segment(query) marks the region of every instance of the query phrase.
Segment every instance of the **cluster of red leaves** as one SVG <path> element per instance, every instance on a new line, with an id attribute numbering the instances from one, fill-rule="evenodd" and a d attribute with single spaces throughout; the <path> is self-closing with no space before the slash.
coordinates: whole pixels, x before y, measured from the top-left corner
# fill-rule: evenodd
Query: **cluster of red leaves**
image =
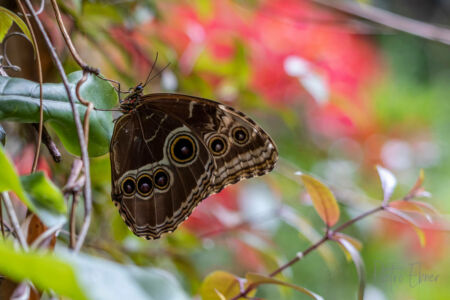
<path id="1" fill-rule="evenodd" d="M 358 135 L 370 129 L 371 113 L 361 92 L 361 88 L 367 85 L 379 71 L 379 60 L 371 43 L 355 33 L 355 29 L 347 26 L 343 18 L 315 6 L 308 1 L 289 0 L 287 1 L 263 1 L 256 9 L 245 7 L 231 1 L 216 1 L 211 3 L 207 12 L 201 12 L 191 4 L 180 2 L 162 2 L 158 4 L 164 17 L 139 30 L 156 35 L 178 53 L 180 70 L 186 74 L 192 71 L 200 55 L 208 55 L 218 62 L 231 62 L 237 51 L 236 41 L 244 45 L 250 71 L 249 86 L 273 104 L 291 106 L 311 98 L 297 78 L 287 73 L 284 67 L 285 59 L 293 55 L 308 62 L 313 70 L 323 75 L 330 93 L 329 101 L 324 107 L 307 100 L 311 128 L 329 136 Z M 213 85 L 218 85 L 224 79 L 204 72 L 201 75 Z M 134 58 L 139 58 L 137 53 Z"/>

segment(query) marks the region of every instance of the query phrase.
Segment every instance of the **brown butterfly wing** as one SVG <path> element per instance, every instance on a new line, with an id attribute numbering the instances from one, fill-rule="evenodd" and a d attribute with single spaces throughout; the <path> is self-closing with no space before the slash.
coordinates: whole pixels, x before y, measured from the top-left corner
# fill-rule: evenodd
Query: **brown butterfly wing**
<path id="1" fill-rule="evenodd" d="M 116 122 L 110 148 L 112 180 L 112 199 L 119 208 L 120 214 L 128 226 L 136 235 L 147 238 L 158 238 L 164 233 L 173 231 L 183 221 L 189 216 L 195 206 L 208 195 L 215 162 L 204 145 L 197 135 L 178 118 L 144 103 L 140 105 L 134 110 L 124 115 Z M 161 185 L 161 176 L 167 179 L 168 185 Z M 186 148 L 192 152 L 194 156 L 185 156 Z"/>
<path id="2" fill-rule="evenodd" d="M 144 96 L 142 100 L 148 105 L 156 108 L 180 119 L 199 136 L 214 158 L 215 168 L 207 194 L 217 193 L 227 185 L 235 183 L 242 179 L 266 174 L 273 169 L 278 157 L 276 146 L 271 137 L 251 119 L 241 112 L 237 111 L 231 107 L 206 99 L 184 95 L 159 93 Z M 221 140 L 226 148 L 224 152 L 217 151 L 217 140 Z M 247 136 L 241 140 L 237 139 L 239 133 Z"/>

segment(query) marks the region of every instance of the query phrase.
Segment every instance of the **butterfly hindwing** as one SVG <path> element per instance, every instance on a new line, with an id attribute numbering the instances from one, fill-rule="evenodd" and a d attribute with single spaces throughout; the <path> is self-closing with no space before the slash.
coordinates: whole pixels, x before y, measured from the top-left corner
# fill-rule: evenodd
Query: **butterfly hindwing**
<path id="1" fill-rule="evenodd" d="M 213 160 L 207 150 L 195 134 L 179 120 L 161 111 L 148 108 L 144 105 L 120 118 L 116 123 L 111 145 L 112 197 L 114 202 L 118 204 L 120 213 L 127 224 L 136 235 L 148 238 L 158 238 L 164 233 L 173 231 L 190 214 L 193 209 L 206 195 L 214 166 Z"/>

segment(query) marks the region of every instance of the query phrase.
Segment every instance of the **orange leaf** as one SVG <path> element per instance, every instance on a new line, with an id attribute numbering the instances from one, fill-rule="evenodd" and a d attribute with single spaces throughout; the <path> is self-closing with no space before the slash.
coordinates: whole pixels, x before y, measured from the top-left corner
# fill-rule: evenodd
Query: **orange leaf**
<path id="1" fill-rule="evenodd" d="M 328 227 L 335 225 L 339 219 L 340 213 L 339 207 L 335 198 L 333 194 L 330 189 L 318 180 L 308 175 L 300 174 L 301 178 L 305 186 L 307 191 L 311 198 L 314 206 L 317 212 L 322 219 Z"/>
<path id="2" fill-rule="evenodd" d="M 385 210 L 390 213 L 398 217 L 407 223 L 411 225 L 414 230 L 415 230 L 420 242 L 421 246 L 424 247 L 426 243 L 425 234 L 415 221 L 415 220 L 408 215 L 397 209 L 392 207 L 386 207 Z"/>

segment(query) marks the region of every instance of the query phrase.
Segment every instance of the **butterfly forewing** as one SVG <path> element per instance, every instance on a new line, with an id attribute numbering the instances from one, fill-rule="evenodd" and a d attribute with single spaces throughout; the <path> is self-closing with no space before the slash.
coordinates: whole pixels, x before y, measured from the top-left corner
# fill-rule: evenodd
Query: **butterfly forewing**
<path id="1" fill-rule="evenodd" d="M 228 106 L 209 100 L 191 96 L 172 94 L 150 94 L 141 99 L 146 103 L 179 118 L 195 132 L 199 135 L 210 152 L 213 156 L 216 167 L 211 185 L 213 192 L 217 192 L 227 185 L 234 183 L 244 178 L 248 178 L 265 174 L 273 169 L 278 156 L 275 144 L 270 137 L 254 121 L 244 114 Z M 218 139 L 224 144 L 224 152 L 216 152 L 214 148 Z M 236 139 L 239 133 L 247 136 L 241 141 Z"/>

